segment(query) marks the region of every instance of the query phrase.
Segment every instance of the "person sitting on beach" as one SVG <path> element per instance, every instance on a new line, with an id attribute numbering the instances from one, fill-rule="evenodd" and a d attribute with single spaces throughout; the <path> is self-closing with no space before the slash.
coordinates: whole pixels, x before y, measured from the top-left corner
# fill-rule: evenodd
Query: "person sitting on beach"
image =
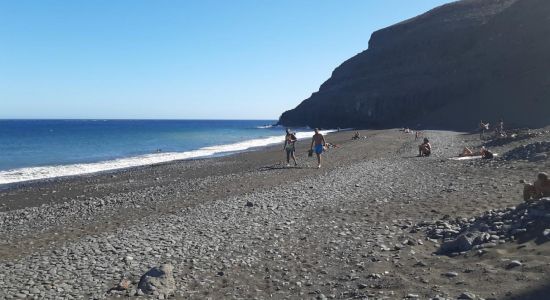
<path id="1" fill-rule="evenodd" d="M 431 144 L 430 144 L 428 139 L 426 138 L 424 138 L 423 143 L 419 145 L 419 157 L 425 156 L 429 156 L 431 153 Z"/>
<path id="2" fill-rule="evenodd" d="M 314 150 L 316 154 L 318 163 L 318 168 L 321 168 L 321 155 L 323 152 L 324 147 L 326 143 L 324 136 L 320 133 L 318 128 L 315 129 L 315 134 L 313 135 L 311 144 L 310 151 Z M 315 144 L 315 149 L 314 147 Z"/>
<path id="3" fill-rule="evenodd" d="M 352 138 L 352 140 L 360 139 L 360 135 L 358 131 L 357 130 Z"/>
<path id="4" fill-rule="evenodd" d="M 291 133 L 289 129 L 286 129 L 285 143 L 284 144 L 283 150 L 286 150 L 286 155 L 287 167 L 290 166 L 290 158 L 292 158 L 294 162 L 294 165 L 297 166 L 297 162 L 295 156 L 295 144 L 297 140 L 295 134 Z"/>
<path id="5" fill-rule="evenodd" d="M 528 201 L 532 199 L 538 199 L 544 197 L 550 197 L 550 180 L 547 173 L 542 172 L 538 174 L 537 179 L 533 184 L 525 184 L 523 193 L 524 201 Z"/>

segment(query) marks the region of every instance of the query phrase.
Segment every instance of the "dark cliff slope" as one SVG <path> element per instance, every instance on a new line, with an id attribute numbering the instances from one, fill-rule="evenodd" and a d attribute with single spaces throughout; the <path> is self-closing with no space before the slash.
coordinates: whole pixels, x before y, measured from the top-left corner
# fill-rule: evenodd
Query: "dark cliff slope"
<path id="1" fill-rule="evenodd" d="M 550 124 L 550 0 L 463 0 L 439 7 L 419 16 L 373 33 L 367 50 L 351 58 L 334 70 L 331 78 L 321 85 L 319 90 L 295 108 L 282 114 L 278 123 L 289 126 L 305 126 L 329 128 L 342 127 L 409 127 L 471 129 L 482 120 L 495 121 L 502 117 L 508 125 L 537 127 Z"/>

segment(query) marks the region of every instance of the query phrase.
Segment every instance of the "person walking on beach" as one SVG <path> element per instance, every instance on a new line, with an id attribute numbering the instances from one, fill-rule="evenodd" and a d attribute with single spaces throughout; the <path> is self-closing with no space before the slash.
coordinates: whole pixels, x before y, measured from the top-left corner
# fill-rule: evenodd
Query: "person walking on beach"
<path id="1" fill-rule="evenodd" d="M 311 144 L 310 151 L 315 151 L 317 158 L 318 164 L 318 168 L 321 168 L 321 155 L 324 149 L 326 142 L 323 135 L 320 133 L 318 128 L 315 129 L 315 133 L 313 136 Z M 315 144 L 315 149 L 314 147 Z"/>
<path id="2" fill-rule="evenodd" d="M 289 129 L 286 129 L 286 133 L 284 146 L 283 150 L 287 151 L 286 152 L 286 160 L 287 162 L 286 167 L 290 166 L 290 158 L 292 158 L 294 162 L 294 165 L 297 166 L 297 162 L 295 156 L 295 144 L 297 140 L 295 134 L 291 133 Z"/>

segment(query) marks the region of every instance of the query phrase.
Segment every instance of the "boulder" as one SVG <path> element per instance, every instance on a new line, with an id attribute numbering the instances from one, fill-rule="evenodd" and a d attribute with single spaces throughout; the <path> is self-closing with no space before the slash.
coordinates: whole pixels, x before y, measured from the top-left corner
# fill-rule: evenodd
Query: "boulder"
<path id="1" fill-rule="evenodd" d="M 168 296 L 173 294 L 175 290 L 175 281 L 172 273 L 173 271 L 173 266 L 170 264 L 164 264 L 159 267 L 155 267 L 151 269 L 142 276 L 138 285 L 138 288 L 145 294 L 150 294 L 148 295 L 156 294 L 161 295 Z"/>
<path id="2" fill-rule="evenodd" d="M 460 235 L 455 239 L 450 241 L 445 242 L 441 245 L 439 250 L 439 254 L 450 254 L 450 253 L 467 251 L 471 250 L 474 244 L 473 242 L 475 238 L 476 237 L 469 237 L 464 234 Z"/>

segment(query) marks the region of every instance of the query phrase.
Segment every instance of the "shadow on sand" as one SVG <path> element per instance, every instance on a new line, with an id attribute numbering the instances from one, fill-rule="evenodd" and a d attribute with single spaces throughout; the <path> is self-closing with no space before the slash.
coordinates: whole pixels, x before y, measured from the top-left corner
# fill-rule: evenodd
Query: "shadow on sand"
<path id="1" fill-rule="evenodd" d="M 518 293 L 515 293 L 504 299 L 527 300 L 541 300 L 550 299 L 550 283 L 541 287 L 532 289 L 527 291 L 522 291 Z"/>
<path id="2" fill-rule="evenodd" d="M 274 165 L 272 166 L 264 166 L 259 168 L 258 171 L 267 171 L 280 170 L 284 170 L 301 169 L 305 169 L 310 167 L 299 166 L 301 165 L 295 166 L 289 166 L 289 167 L 281 165 Z"/>

